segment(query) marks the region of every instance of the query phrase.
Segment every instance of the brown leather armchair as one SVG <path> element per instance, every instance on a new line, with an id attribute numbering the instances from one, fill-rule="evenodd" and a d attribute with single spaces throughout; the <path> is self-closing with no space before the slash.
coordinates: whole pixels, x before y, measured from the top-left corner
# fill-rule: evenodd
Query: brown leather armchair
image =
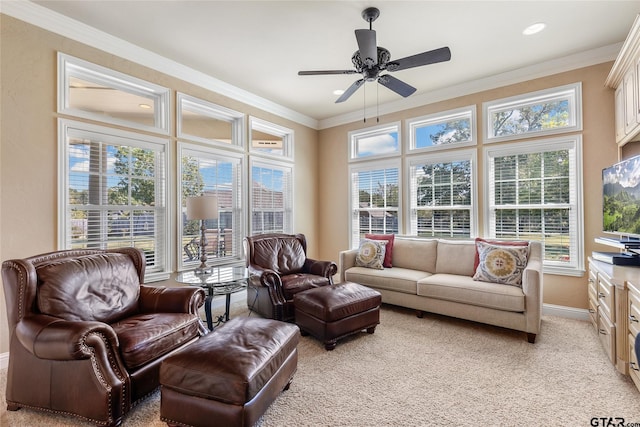
<path id="1" fill-rule="evenodd" d="M 291 235 L 287 234 L 264 234 L 244 238 L 243 242 L 248 273 L 247 304 L 250 310 L 254 311 L 264 317 L 285 321 L 294 321 L 293 295 L 302 291 L 321 286 L 333 285 L 333 276 L 337 271 L 337 266 L 334 262 L 314 260 L 306 257 L 306 237 L 302 234 Z"/>
<path id="2" fill-rule="evenodd" d="M 15 410 L 26 407 L 74 415 L 101 425 L 118 426 L 136 403 L 158 387 L 160 362 L 171 353 L 199 338 L 206 330 L 199 317 L 198 310 L 204 303 L 205 295 L 203 289 L 183 287 L 169 288 L 143 285 L 146 261 L 143 252 L 133 248 L 109 250 L 69 250 L 48 253 L 24 259 L 9 260 L 1 264 L 10 336 L 10 348 L 6 395 L 7 410 Z"/>

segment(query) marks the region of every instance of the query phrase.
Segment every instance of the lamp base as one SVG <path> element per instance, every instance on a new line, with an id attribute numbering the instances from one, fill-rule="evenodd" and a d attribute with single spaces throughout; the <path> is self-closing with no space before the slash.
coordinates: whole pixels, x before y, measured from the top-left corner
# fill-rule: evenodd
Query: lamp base
<path id="1" fill-rule="evenodd" d="M 211 267 L 207 267 L 206 264 L 204 267 L 202 266 L 197 267 L 194 271 L 194 272 L 196 275 L 200 275 L 211 274 L 213 270 L 212 269 Z"/>

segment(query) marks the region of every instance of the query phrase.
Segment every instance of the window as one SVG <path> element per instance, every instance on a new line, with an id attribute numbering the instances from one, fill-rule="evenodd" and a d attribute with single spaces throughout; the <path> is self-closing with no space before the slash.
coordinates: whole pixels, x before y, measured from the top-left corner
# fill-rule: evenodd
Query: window
<path id="1" fill-rule="evenodd" d="M 251 116 L 250 121 L 251 136 L 250 134 L 250 151 L 256 154 L 289 159 L 293 159 L 293 131 L 291 130 Z"/>
<path id="2" fill-rule="evenodd" d="M 204 195 L 216 196 L 218 203 L 218 216 L 204 221 L 208 244 L 206 248 L 209 261 L 214 264 L 222 264 L 242 260 L 242 239 L 244 235 L 242 204 L 242 155 L 184 143 L 179 143 L 179 175 L 180 183 L 179 212 L 181 212 L 179 223 L 179 268 L 194 267 L 199 264 L 199 240 L 201 232 L 199 221 L 186 219 L 186 197 Z"/>
<path id="3" fill-rule="evenodd" d="M 468 238 L 475 235 L 474 201 L 475 197 L 474 179 L 475 151 L 461 152 L 457 151 L 452 154 L 417 158 L 409 160 L 410 234 L 422 237 L 441 237 Z"/>
<path id="4" fill-rule="evenodd" d="M 86 248 L 105 249 L 130 246 L 141 249 L 145 252 L 147 264 L 146 275 L 150 281 L 167 274 L 168 234 L 169 236 L 166 203 L 167 140 L 110 128 L 69 121 L 60 119 L 59 123 L 60 133 L 60 211 L 60 247 L 65 249 Z"/>
<path id="5" fill-rule="evenodd" d="M 250 171 L 251 185 L 250 193 L 251 225 L 251 234 L 278 233 L 293 233 L 293 211 L 292 207 L 293 195 L 293 165 L 255 159 L 251 163 Z"/>
<path id="6" fill-rule="evenodd" d="M 167 135 L 169 131 L 169 89 L 60 53 L 58 53 L 58 112 L 69 115 L 86 118 L 106 123 L 120 125 Z"/>
<path id="7" fill-rule="evenodd" d="M 445 149 L 475 144 L 476 142 L 475 105 L 460 109 L 443 112 L 413 119 L 408 121 L 409 147 L 409 151 L 423 151 L 430 150 Z"/>
<path id="8" fill-rule="evenodd" d="M 366 233 L 387 234 L 397 234 L 400 228 L 399 219 L 400 194 L 400 169 L 399 160 L 372 163 L 350 167 L 351 220 L 351 246 L 354 248 L 358 247 L 360 240 Z"/>
<path id="9" fill-rule="evenodd" d="M 200 142 L 220 145 L 224 147 L 240 147 L 244 142 L 244 114 L 229 109 L 182 93 L 177 93 L 178 110 L 177 131 L 178 137 Z"/>
<path id="10" fill-rule="evenodd" d="M 506 140 L 581 130 L 582 126 L 581 115 L 581 83 L 574 84 L 489 102 L 484 104 L 484 116 L 486 120 L 486 142 Z"/>
<path id="11" fill-rule="evenodd" d="M 369 159 L 373 158 L 400 154 L 400 124 L 396 123 L 391 125 L 385 125 L 349 133 L 350 149 L 350 160 L 363 159 Z"/>
<path id="12" fill-rule="evenodd" d="M 511 144 L 485 150 L 487 170 L 487 204 L 489 208 L 488 227 L 491 236 L 496 238 L 538 240 L 544 243 L 545 272 L 580 275 L 584 265 L 582 250 L 583 245 L 582 224 L 582 193 L 581 136 L 575 135 L 570 137 Z"/>

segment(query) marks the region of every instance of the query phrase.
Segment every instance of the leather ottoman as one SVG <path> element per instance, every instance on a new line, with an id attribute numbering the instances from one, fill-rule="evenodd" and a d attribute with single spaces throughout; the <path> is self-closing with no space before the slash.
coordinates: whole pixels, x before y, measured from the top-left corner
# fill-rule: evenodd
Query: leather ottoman
<path id="1" fill-rule="evenodd" d="M 377 291 L 352 282 L 344 282 L 336 285 L 320 287 L 307 290 L 294 295 L 295 322 L 301 329 L 303 334 L 308 333 L 324 342 L 326 350 L 333 350 L 336 346 L 337 340 L 365 329 L 372 335 L 379 321 L 379 309 L 381 302 L 381 294 Z"/>
<path id="2" fill-rule="evenodd" d="M 171 356 L 162 362 L 160 370 L 161 398 L 160 418 L 170 426 L 253 426 L 282 391 L 288 389 L 297 368 L 298 354 L 297 347 L 300 336 L 299 328 L 295 325 L 269 319 L 241 317 L 233 319 L 184 349 Z"/>

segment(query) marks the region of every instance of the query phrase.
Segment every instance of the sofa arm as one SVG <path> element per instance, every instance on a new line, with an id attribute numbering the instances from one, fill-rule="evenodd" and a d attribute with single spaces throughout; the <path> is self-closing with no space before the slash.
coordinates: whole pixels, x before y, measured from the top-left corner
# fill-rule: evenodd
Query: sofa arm
<path id="1" fill-rule="evenodd" d="M 16 337 L 25 349 L 37 357 L 43 359 L 65 361 L 91 358 L 96 347 L 104 347 L 103 353 L 110 353 L 112 358 L 116 352 L 115 350 L 118 346 L 118 339 L 112 328 L 107 324 L 95 321 L 70 321 L 46 315 L 27 316 L 17 324 L 15 331 Z"/>
<path id="2" fill-rule="evenodd" d="M 543 302 L 543 265 L 541 257 L 539 255 L 540 249 L 536 248 L 532 253 L 527 265 L 523 271 L 522 282 L 522 288 L 525 298 L 526 333 L 537 334 L 540 332 Z"/>
<path id="3" fill-rule="evenodd" d="M 184 313 L 197 314 L 199 308 L 203 306 L 206 296 L 204 290 L 199 287 L 170 287 L 141 285 L 140 290 L 139 307 L 141 312 L 148 313 L 156 313 L 160 312 L 171 313 Z"/>
<path id="4" fill-rule="evenodd" d="M 329 261 L 322 261 L 306 258 L 304 265 L 303 270 L 308 273 L 328 278 L 332 283 L 333 277 L 337 272 L 337 266 L 335 262 Z"/>
<path id="5" fill-rule="evenodd" d="M 356 264 L 355 262 L 358 251 L 357 249 L 350 249 L 352 250 L 341 251 L 339 255 L 339 282 L 345 282 L 344 272 L 348 269 L 355 266 Z"/>

